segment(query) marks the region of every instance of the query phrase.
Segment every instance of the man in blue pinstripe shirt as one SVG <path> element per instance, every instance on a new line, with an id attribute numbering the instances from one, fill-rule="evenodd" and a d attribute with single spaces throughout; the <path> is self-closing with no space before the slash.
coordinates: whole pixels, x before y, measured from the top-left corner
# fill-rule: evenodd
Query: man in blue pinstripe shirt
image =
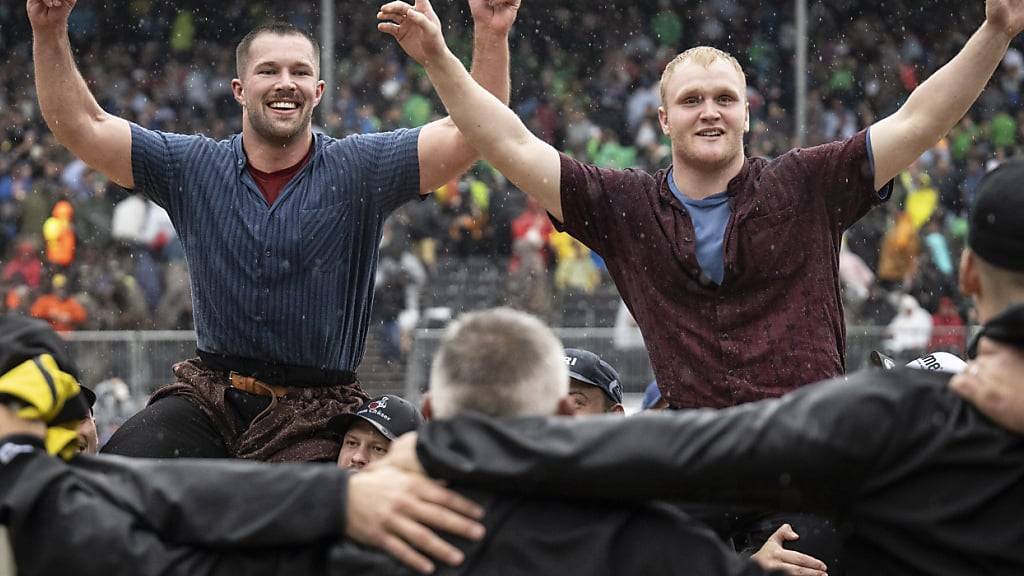
<path id="1" fill-rule="evenodd" d="M 175 383 L 156 392 L 147 408 L 126 423 L 105 447 L 105 452 L 148 457 L 237 457 L 273 461 L 335 460 L 340 443 L 325 427 L 330 416 L 355 409 L 367 398 L 354 378 L 366 337 L 382 222 L 398 205 L 428 192 L 464 172 L 478 157 L 448 117 L 414 129 L 336 139 L 311 131 L 311 116 L 326 87 L 319 77 L 319 46 L 305 32 L 284 23 L 255 28 L 238 45 L 233 93 L 242 108 L 243 132 L 225 141 L 149 130 L 102 111 L 75 67 L 67 34 L 67 20 L 76 0 L 27 0 L 32 29 L 37 92 L 43 116 L 59 141 L 78 157 L 120 185 L 143 193 L 167 210 L 184 245 L 191 276 L 199 357 L 175 365 Z M 474 71 L 478 81 L 506 103 L 509 95 L 508 32 L 515 19 L 519 0 L 468 0 L 474 20 Z"/>

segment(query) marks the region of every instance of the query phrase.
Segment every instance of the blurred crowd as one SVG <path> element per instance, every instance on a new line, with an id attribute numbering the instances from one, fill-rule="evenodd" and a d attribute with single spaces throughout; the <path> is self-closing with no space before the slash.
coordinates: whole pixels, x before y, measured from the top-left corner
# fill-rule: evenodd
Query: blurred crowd
<path id="1" fill-rule="evenodd" d="M 597 9 L 581 2 L 525 3 L 512 40 L 512 106 L 536 134 L 573 155 L 602 166 L 656 170 L 670 163 L 669 143 L 658 127 L 659 79 L 664 64 L 685 47 L 707 43 L 733 52 L 746 67 L 750 116 L 747 154 L 773 157 L 795 146 L 793 51 L 796 38 L 791 2 L 742 3 L 734 0 L 632 2 L 612 0 Z M 57 146 L 38 113 L 31 71 L 31 40 L 22 3 L 0 5 L 0 47 L 7 55 L 0 68 L 0 306 L 48 319 L 58 329 L 190 329 L 191 307 L 187 271 L 173 228 L 161 209 L 108 181 Z M 910 355 L 924 349 L 962 350 L 962 326 L 972 320 L 970 306 L 956 297 L 956 274 L 973 190 L 986 171 L 1019 152 L 1024 134 L 1024 111 L 1019 113 L 1024 55 L 1014 46 L 975 107 L 949 136 L 897 179 L 894 197 L 848 231 L 840 259 L 849 323 L 893 327 L 889 351 Z M 235 42 L 254 24 L 277 17 L 318 33 L 316 2 L 282 9 L 277 3 L 228 1 L 186 10 L 151 0 L 84 3 L 71 14 L 71 34 L 80 69 L 104 109 L 151 128 L 223 138 L 240 129 L 240 112 L 231 95 Z M 391 220 L 383 241 L 374 314 L 393 354 L 401 354 L 408 330 L 422 320 L 421 301 L 440 272 L 439 260 L 478 257 L 491 258 L 507 301 L 550 320 L 561 293 L 585 298 L 609 282 L 599 257 L 574 240 L 555 231 L 546 215 L 487 166 L 479 165 L 459 181 L 448 184 L 423 203 L 405 207 Z M 894 111 L 923 79 L 954 55 L 983 16 L 983 4 L 892 2 L 872 11 L 851 0 L 809 3 L 808 125 L 802 144 L 810 145 L 847 137 Z M 316 128 L 335 136 L 422 125 L 444 113 L 421 69 L 376 30 L 374 9 L 338 10 L 333 51 L 338 81 Z M 473 38 L 468 10 L 458 1 L 439 7 L 449 43 L 468 61 Z M 946 24 L 933 26 L 935 12 Z"/>

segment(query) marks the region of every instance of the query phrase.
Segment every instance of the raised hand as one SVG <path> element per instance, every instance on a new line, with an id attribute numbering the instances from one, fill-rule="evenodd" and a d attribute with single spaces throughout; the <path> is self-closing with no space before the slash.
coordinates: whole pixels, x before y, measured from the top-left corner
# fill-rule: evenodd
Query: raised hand
<path id="1" fill-rule="evenodd" d="M 66 25 L 69 14 L 76 4 L 76 0 L 27 0 L 26 9 L 33 30 L 40 31 L 51 29 Z"/>
<path id="2" fill-rule="evenodd" d="M 468 0 L 474 23 L 478 27 L 482 26 L 492 32 L 506 35 L 515 21 L 521 0 Z"/>
<path id="3" fill-rule="evenodd" d="M 415 6 L 402 1 L 394 1 L 383 5 L 377 15 L 379 31 L 392 35 L 407 54 L 421 64 L 425 65 L 432 59 L 439 57 L 447 51 L 439 20 L 428 0 L 416 0 Z"/>
<path id="4" fill-rule="evenodd" d="M 1012 39 L 1024 30 L 1024 0 L 987 0 L 986 5 L 986 19 L 987 23 L 994 26 L 998 29 L 1003 31 Z"/>
<path id="5" fill-rule="evenodd" d="M 462 552 L 436 534 L 435 530 L 446 532 L 462 538 L 477 540 L 483 537 L 484 529 L 476 520 L 483 516 L 483 510 L 475 503 L 451 491 L 428 479 L 412 475 L 393 468 L 376 465 L 351 477 L 348 484 L 345 533 L 348 537 L 361 543 L 382 549 L 410 567 L 422 573 L 434 572 L 434 565 L 428 556 L 450 565 L 459 565 L 465 559 Z"/>

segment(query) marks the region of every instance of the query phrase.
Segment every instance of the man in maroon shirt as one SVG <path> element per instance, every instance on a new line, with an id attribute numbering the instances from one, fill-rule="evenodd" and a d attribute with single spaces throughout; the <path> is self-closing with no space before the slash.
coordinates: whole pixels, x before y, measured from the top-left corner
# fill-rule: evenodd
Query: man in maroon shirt
<path id="1" fill-rule="evenodd" d="M 537 201 L 569 232 L 601 255 L 644 336 L 657 380 L 667 401 L 675 408 L 722 407 L 779 395 L 810 382 L 841 374 L 845 367 L 845 331 L 838 276 L 838 254 L 842 232 L 888 194 L 890 180 L 933 145 L 964 115 L 986 84 L 1013 39 L 1024 27 L 1024 5 L 1010 0 L 987 0 L 985 21 L 955 58 L 919 86 L 900 110 L 849 139 L 784 154 L 774 160 L 744 157 L 743 135 L 749 127 L 745 77 L 732 56 L 707 46 L 686 51 L 668 64 L 661 80 L 660 126 L 672 143 L 672 166 L 653 175 L 635 170 L 606 170 L 576 162 L 532 135 L 515 114 L 477 85 L 445 45 L 436 15 L 425 0 L 413 7 L 398 1 L 382 6 L 380 30 L 394 35 L 405 50 L 420 60 L 457 126 L 483 157 Z"/>

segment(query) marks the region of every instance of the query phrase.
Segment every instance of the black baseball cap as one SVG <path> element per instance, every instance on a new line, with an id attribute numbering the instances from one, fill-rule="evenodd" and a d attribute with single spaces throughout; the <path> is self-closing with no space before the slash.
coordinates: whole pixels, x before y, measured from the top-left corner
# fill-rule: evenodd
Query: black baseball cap
<path id="1" fill-rule="evenodd" d="M 0 374 L 4 374 L 26 361 L 43 354 L 50 354 L 62 371 L 66 372 L 78 378 L 78 371 L 66 349 L 66 344 L 46 321 L 12 314 L 0 315 Z"/>
<path id="2" fill-rule="evenodd" d="M 25 362 L 44 354 L 52 356 L 60 370 L 69 374 L 78 380 L 78 371 L 71 359 L 64 341 L 46 321 L 13 314 L 1 314 L 0 319 L 0 375 L 5 374 Z M 60 413 L 55 417 L 54 422 L 62 423 L 84 418 L 91 408 L 95 395 L 90 398 L 84 387 L 80 394 L 66 402 Z"/>
<path id="3" fill-rule="evenodd" d="M 80 392 L 85 402 L 91 411 L 93 410 L 97 397 L 93 390 L 85 386 L 80 383 Z"/>
<path id="4" fill-rule="evenodd" d="M 396 395 L 384 395 L 365 402 L 355 413 L 340 414 L 330 419 L 327 427 L 340 435 L 344 435 L 355 421 L 360 420 L 368 422 L 385 437 L 393 441 L 405 433 L 417 430 L 423 424 L 423 418 L 419 410 L 411 403 Z"/>
<path id="5" fill-rule="evenodd" d="M 996 267 L 1017 272 L 1024 272 L 1024 160 L 1008 160 L 984 176 L 977 187 L 969 221 L 968 244 L 972 251 L 985 261 Z"/>
<path id="6" fill-rule="evenodd" d="M 609 399 L 616 403 L 622 404 L 623 399 L 623 393 L 618 372 L 612 366 L 603 360 L 597 354 L 581 349 L 565 348 L 565 359 L 571 378 L 596 387 L 602 390 Z"/>

